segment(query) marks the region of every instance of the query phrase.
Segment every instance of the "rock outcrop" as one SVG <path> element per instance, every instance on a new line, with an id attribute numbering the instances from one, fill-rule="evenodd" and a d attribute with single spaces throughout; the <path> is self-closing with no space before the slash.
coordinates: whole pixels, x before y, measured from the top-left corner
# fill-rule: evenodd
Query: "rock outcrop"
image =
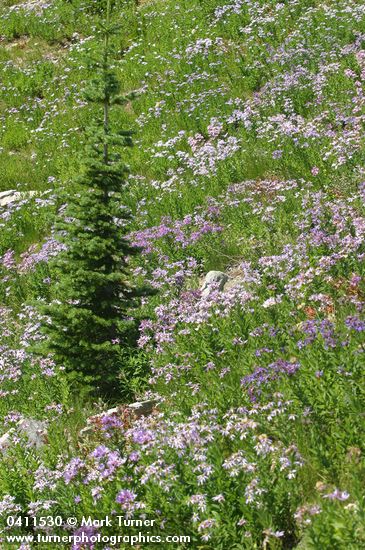
<path id="1" fill-rule="evenodd" d="M 110 419 L 121 420 L 125 419 L 126 417 L 135 420 L 143 416 L 148 416 L 152 414 L 157 404 L 157 400 L 145 400 L 147 401 L 135 402 L 130 404 L 122 405 L 115 407 L 96 415 L 92 416 L 87 419 L 87 424 L 80 432 L 80 436 L 86 437 L 105 424 L 108 424 Z"/>
<path id="2" fill-rule="evenodd" d="M 207 297 L 212 291 L 217 290 L 222 291 L 224 288 L 224 286 L 228 280 L 228 276 L 224 272 L 218 271 L 209 271 L 205 277 L 203 283 L 201 287 L 201 294 L 203 298 Z"/>
<path id="3" fill-rule="evenodd" d="M 25 198 L 33 196 L 37 192 L 33 191 L 19 192 L 15 190 L 10 190 L 6 191 L 0 192 L 0 207 L 4 207 L 11 203 L 22 200 Z"/>
<path id="4" fill-rule="evenodd" d="M 45 445 L 48 441 L 47 422 L 31 418 L 23 418 L 17 422 L 16 428 L 13 428 L 0 437 L 0 453 L 5 454 L 7 450 L 11 445 L 14 437 L 18 438 L 19 435 L 24 437 L 28 446 L 39 449 Z"/>
<path id="5" fill-rule="evenodd" d="M 28 442 L 29 446 L 33 447 L 38 449 L 45 445 L 48 441 L 48 437 L 47 424 L 46 422 L 30 418 L 23 418 L 17 423 L 18 429 L 26 438 Z"/>

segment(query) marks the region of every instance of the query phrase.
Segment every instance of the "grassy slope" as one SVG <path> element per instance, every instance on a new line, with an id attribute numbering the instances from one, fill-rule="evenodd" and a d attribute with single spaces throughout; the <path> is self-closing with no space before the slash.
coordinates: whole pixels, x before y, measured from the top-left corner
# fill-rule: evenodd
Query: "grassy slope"
<path id="1" fill-rule="evenodd" d="M 135 239 L 150 246 L 140 265 L 161 293 L 145 307 L 154 324 L 143 333 L 146 351 L 135 363 L 151 361 L 154 369 L 151 391 L 164 399 L 171 423 L 166 427 L 161 418 L 142 428 L 155 430 L 156 448 L 143 454 L 140 472 L 129 469 L 130 486 L 146 504 L 151 517 L 161 508 L 171 534 L 185 525 L 197 548 L 294 548 L 301 542 L 302 548 L 357 548 L 364 543 L 362 482 L 364 478 L 361 435 L 363 428 L 362 332 L 364 199 L 362 189 L 364 151 L 362 134 L 364 61 L 362 52 L 365 15 L 356 2 L 290 2 L 227 3 L 227 11 L 215 11 L 223 1 L 148 2 L 115 11 L 125 28 L 120 36 L 120 49 L 131 48 L 119 62 L 123 90 L 141 90 L 138 98 L 114 115 L 113 124 L 138 130 L 130 159 L 132 175 L 127 202 L 136 211 Z M 91 2 L 56 2 L 40 15 L 4 9 L 0 23 L 2 72 L 1 188 L 51 190 L 40 202 L 26 201 L 6 220 L 0 238 L 1 253 L 14 247 L 17 257 L 34 241 L 50 232 L 56 201 L 53 190 L 67 184 L 77 169 L 82 131 L 96 114 L 83 105 L 80 92 L 87 75 L 84 52 L 93 47 L 93 29 L 98 16 Z M 49 403 L 60 402 L 69 410 L 68 391 L 44 377 L 44 364 L 33 382 L 28 357 L 23 376 L 7 383 L 6 391 L 16 386 L 19 394 L 3 396 L 2 416 L 14 411 L 41 417 Z M 18 274 L 4 269 L 3 302 L 16 309 L 23 302 L 48 293 L 46 265 L 39 260 L 35 271 Z M 223 304 L 218 295 L 213 313 L 193 293 L 201 274 L 211 269 L 235 270 L 244 280 L 244 289 L 232 292 Z M 74 495 L 83 493 L 79 513 L 108 512 L 124 479 L 122 470 L 103 483 L 103 496 L 94 509 L 89 487 L 77 482 L 62 487 L 57 510 L 71 513 Z M 41 496 L 34 488 L 34 479 L 20 481 L 20 470 L 2 474 L 3 491 L 14 495 L 26 510 L 30 500 L 55 497 L 49 487 Z M 69 420 L 63 416 L 51 433 L 52 443 L 42 459 L 23 454 L 20 463 L 33 472 L 41 461 L 55 471 L 59 453 L 64 453 L 63 429 Z M 157 474 L 141 489 L 139 479 L 154 459 L 175 468 L 169 493 L 164 493 Z M 15 348 L 23 330 L 17 319 L 5 345 Z M 186 502 L 193 494 L 207 494 L 207 509 Z M 111 449 L 137 445 L 113 435 Z M 241 453 L 255 467 L 255 477 L 248 473 L 236 453 Z M 95 466 L 88 447 L 79 450 L 91 469 Z M 241 428 L 252 415 L 257 421 L 256 427 Z M 222 506 L 212 498 L 221 492 L 227 501 Z M 70 456 L 77 452 L 71 432 Z M 351 496 L 341 503 L 341 491 L 348 491 Z M 208 518 L 214 527 L 197 527 Z M 312 523 L 305 529 L 305 517 L 312 516 Z M 199 522 L 190 521 L 193 511 L 199 516 Z M 266 533 L 284 531 L 283 538 Z M 251 486 L 252 502 L 244 492 Z M 292 480 L 286 468 L 297 471 Z M 255 490 L 255 478 L 264 495 Z M 243 516 L 248 526 L 237 524 Z"/>

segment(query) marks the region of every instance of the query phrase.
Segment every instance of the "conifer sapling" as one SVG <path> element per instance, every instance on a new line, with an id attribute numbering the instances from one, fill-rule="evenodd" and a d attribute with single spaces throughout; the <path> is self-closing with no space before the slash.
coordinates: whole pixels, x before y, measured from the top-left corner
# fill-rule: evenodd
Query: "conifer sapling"
<path id="1" fill-rule="evenodd" d="M 93 76 L 85 92 L 87 101 L 98 104 L 104 117 L 90 131 L 90 138 L 81 175 L 75 180 L 74 191 L 67 199 L 67 206 L 56 227 L 60 241 L 66 246 L 52 265 L 54 284 L 55 300 L 44 309 L 47 316 L 44 328 L 48 336 L 46 346 L 56 359 L 64 365 L 72 377 L 97 387 L 102 394 L 110 394 L 115 386 L 120 364 L 120 348 L 131 344 L 133 339 L 133 322 L 128 320 L 128 310 L 136 305 L 139 292 L 131 286 L 127 260 L 138 251 L 126 239 L 131 217 L 129 210 L 121 204 L 126 183 L 127 167 L 112 150 L 114 146 L 131 146 L 131 131 L 112 132 L 109 118 L 111 106 L 125 103 L 129 98 L 120 95 L 120 86 L 111 62 L 112 53 L 111 38 L 118 30 L 110 21 L 110 1 L 108 1 L 106 21 L 101 30 L 104 37 L 101 55 L 96 55 L 91 62 Z"/>

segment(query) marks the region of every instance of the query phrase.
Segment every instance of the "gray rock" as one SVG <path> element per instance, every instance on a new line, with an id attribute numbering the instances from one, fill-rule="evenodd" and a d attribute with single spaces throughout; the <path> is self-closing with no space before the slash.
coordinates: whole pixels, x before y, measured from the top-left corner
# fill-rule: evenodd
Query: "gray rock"
<path id="1" fill-rule="evenodd" d="M 39 449 L 45 445 L 48 441 L 47 423 L 46 422 L 30 418 L 24 418 L 17 422 L 17 430 L 13 428 L 0 437 L 0 452 L 5 456 L 7 449 L 12 445 L 13 436 L 17 436 L 19 433 L 24 435 L 29 445 L 34 448 Z"/>
<path id="2" fill-rule="evenodd" d="M 86 437 L 92 434 L 97 426 L 99 425 L 104 417 L 116 416 L 122 418 L 124 413 L 127 412 L 131 413 L 131 414 L 135 420 L 143 416 L 148 416 L 152 414 L 154 408 L 157 404 L 157 400 L 145 400 L 147 401 L 135 402 L 130 404 L 122 405 L 115 407 L 96 415 L 89 417 L 86 422 L 87 424 L 84 428 L 80 430 L 79 435 Z"/>
<path id="3" fill-rule="evenodd" d="M 10 190 L 6 191 L 0 192 L 0 207 L 4 207 L 13 202 L 19 201 L 24 199 L 24 198 L 33 196 L 33 195 L 37 193 L 34 191 L 20 192 L 14 190 Z"/>
<path id="4" fill-rule="evenodd" d="M 247 287 L 247 283 L 243 272 L 241 267 L 238 265 L 234 265 L 236 266 L 233 266 L 227 271 L 228 281 L 224 288 L 225 292 L 238 287 L 243 287 L 245 288 Z"/>
<path id="5" fill-rule="evenodd" d="M 85 438 L 92 435 L 94 432 L 94 428 L 92 425 L 88 424 L 88 425 L 81 429 L 79 433 L 79 436 Z"/>
<path id="6" fill-rule="evenodd" d="M 41 15 L 44 10 L 52 5 L 52 1 L 50 0 L 25 0 L 25 1 L 13 7 L 10 7 L 9 10 L 10 12 L 14 10 L 16 8 L 21 9 L 25 11 L 30 13 L 33 12 L 38 15 Z"/>
<path id="7" fill-rule="evenodd" d="M 236 277 L 229 277 L 227 284 L 225 286 L 224 290 L 227 291 L 239 287 L 246 287 L 247 285 L 243 277 L 242 276 L 238 276 Z"/>
<path id="8" fill-rule="evenodd" d="M 28 441 L 29 445 L 38 449 L 48 442 L 47 435 L 48 435 L 46 422 L 30 418 L 25 418 L 20 420 L 17 424 L 19 431 L 25 435 Z"/>
<path id="9" fill-rule="evenodd" d="M 7 449 L 8 449 L 11 444 L 11 431 L 7 432 L 0 437 L 0 453 L 1 453 L 5 454 Z"/>
<path id="10" fill-rule="evenodd" d="M 157 404 L 157 400 L 145 400 L 147 401 L 137 402 L 127 405 L 127 407 L 126 408 L 132 412 L 136 418 L 140 418 L 142 416 L 148 416 L 152 413 L 154 408 Z"/>
<path id="11" fill-rule="evenodd" d="M 222 291 L 224 288 L 224 286 L 228 280 L 228 276 L 224 273 L 220 271 L 209 271 L 205 277 L 203 283 L 201 287 L 201 294 L 204 298 L 208 296 L 213 290 L 217 290 Z"/>

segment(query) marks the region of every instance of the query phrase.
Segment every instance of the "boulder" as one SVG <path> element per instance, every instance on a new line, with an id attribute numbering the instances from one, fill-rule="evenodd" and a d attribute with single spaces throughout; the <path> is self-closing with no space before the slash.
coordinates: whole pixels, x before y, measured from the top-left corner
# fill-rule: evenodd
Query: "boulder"
<path id="1" fill-rule="evenodd" d="M 0 437 L 0 453 L 6 454 L 5 453 L 7 449 L 8 449 L 11 444 L 11 431 L 7 432 Z"/>
<path id="2" fill-rule="evenodd" d="M 38 449 L 48 442 L 47 435 L 48 435 L 46 422 L 30 418 L 22 418 L 17 424 L 19 431 L 24 434 L 30 446 L 34 447 Z"/>
<path id="3" fill-rule="evenodd" d="M 122 405 L 115 407 L 96 415 L 89 417 L 86 422 L 87 424 L 80 432 L 80 436 L 89 436 L 95 431 L 95 427 L 102 425 L 103 419 L 110 417 L 114 417 L 122 419 L 125 413 L 130 413 L 131 417 L 135 420 L 143 416 L 150 416 L 153 412 L 154 408 L 157 404 L 156 400 L 151 399 L 139 402 L 135 402 L 130 404 Z"/>
<path id="4" fill-rule="evenodd" d="M 28 445 L 34 448 L 39 449 L 45 445 L 48 441 L 47 423 L 46 422 L 30 418 L 23 418 L 17 422 L 17 429 L 13 428 L 0 437 L 0 453 L 6 454 L 7 449 L 12 445 L 13 437 L 17 437 L 18 434 L 22 434 L 28 442 Z"/>
<path id="5" fill-rule="evenodd" d="M 247 284 L 247 279 L 241 265 L 234 265 L 227 270 L 228 281 L 224 288 L 225 292 L 235 288 L 246 288 L 248 283 Z"/>
<path id="6" fill-rule="evenodd" d="M 52 5 L 52 0 L 24 0 L 24 2 L 18 3 L 14 6 L 8 7 L 9 12 L 20 9 L 30 13 L 34 13 L 37 15 L 41 15 L 43 11 Z"/>
<path id="7" fill-rule="evenodd" d="M 33 191 L 20 192 L 13 190 L 10 190 L 6 191 L 0 192 L 0 207 L 4 207 L 13 202 L 19 201 L 24 199 L 25 198 L 33 196 L 37 192 Z"/>
<path id="8" fill-rule="evenodd" d="M 126 406 L 127 410 L 131 411 L 136 418 L 140 418 L 142 416 L 148 416 L 152 413 L 154 408 L 157 404 L 157 400 L 147 400 L 145 401 L 137 402 L 130 404 Z"/>
<path id="9" fill-rule="evenodd" d="M 213 290 L 217 290 L 222 291 L 224 288 L 224 286 L 228 280 L 228 276 L 224 272 L 218 271 L 209 271 L 205 277 L 203 283 L 201 287 L 201 294 L 204 298 L 208 296 Z"/>

